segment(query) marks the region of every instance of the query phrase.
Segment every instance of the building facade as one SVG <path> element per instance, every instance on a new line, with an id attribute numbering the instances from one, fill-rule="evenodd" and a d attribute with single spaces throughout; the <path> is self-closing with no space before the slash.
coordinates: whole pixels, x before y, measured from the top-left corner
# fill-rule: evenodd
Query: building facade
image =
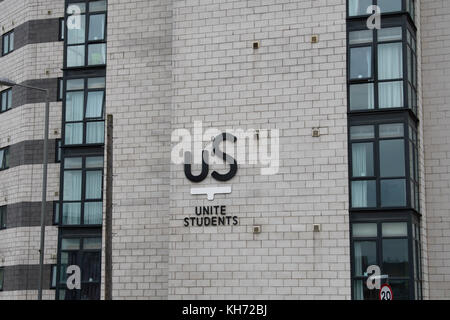
<path id="1" fill-rule="evenodd" d="M 4 0 L 0 2 L 0 77 L 50 90 L 50 136 L 43 293 L 45 299 L 378 299 L 379 290 L 366 286 L 373 266 L 378 266 L 382 282 L 390 285 L 395 299 L 450 299 L 450 202 L 449 149 L 450 97 L 446 82 L 450 65 L 446 59 L 450 46 L 448 1 L 442 0 L 219 0 L 128 1 L 116 0 Z M 0 86 L 0 287 L 0 299 L 36 299 L 38 288 L 41 189 L 45 96 L 17 87 Z M 225 158 L 225 162 L 203 162 L 202 154 Z M 245 147 L 230 158 L 236 144 Z M 195 147 L 190 155 L 179 146 Z"/>

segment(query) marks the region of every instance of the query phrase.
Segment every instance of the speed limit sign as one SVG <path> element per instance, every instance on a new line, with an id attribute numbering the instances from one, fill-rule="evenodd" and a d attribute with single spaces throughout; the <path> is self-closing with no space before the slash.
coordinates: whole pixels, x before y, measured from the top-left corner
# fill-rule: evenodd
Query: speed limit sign
<path id="1" fill-rule="evenodd" d="M 388 284 L 384 284 L 380 289 L 379 296 L 379 300 L 393 300 L 393 294 L 392 289 Z"/>

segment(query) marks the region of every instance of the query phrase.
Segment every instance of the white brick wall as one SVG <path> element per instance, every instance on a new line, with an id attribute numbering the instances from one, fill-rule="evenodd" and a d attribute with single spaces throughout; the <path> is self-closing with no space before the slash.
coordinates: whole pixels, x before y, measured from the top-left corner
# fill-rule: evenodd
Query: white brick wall
<path id="1" fill-rule="evenodd" d="M 450 70 L 450 63 L 448 59 L 450 48 L 450 2 L 443 0 L 428 0 L 421 3 L 422 42 L 423 48 L 422 58 L 423 86 L 425 169 L 428 245 L 429 295 L 430 299 L 450 299 L 450 293 L 450 217 L 449 213 L 450 207 L 450 165 L 449 161 L 450 151 L 450 116 L 449 107 L 450 99 L 448 77 Z"/>

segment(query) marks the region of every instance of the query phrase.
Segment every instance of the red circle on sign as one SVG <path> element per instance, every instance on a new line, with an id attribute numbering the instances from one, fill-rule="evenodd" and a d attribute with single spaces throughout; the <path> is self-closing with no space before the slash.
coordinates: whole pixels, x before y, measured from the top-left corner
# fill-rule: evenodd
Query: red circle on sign
<path id="1" fill-rule="evenodd" d="M 379 300 L 392 300 L 394 299 L 393 292 L 393 291 L 390 285 L 389 284 L 385 284 L 381 286 L 379 293 Z M 391 296 L 390 299 L 382 299 L 381 294 L 382 296 L 383 288 L 388 288 L 390 295 Z"/>

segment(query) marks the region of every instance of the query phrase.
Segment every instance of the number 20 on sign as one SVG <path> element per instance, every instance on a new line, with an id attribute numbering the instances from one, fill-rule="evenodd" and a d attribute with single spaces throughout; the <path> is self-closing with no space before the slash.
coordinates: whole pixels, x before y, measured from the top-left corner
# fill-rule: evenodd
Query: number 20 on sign
<path id="1" fill-rule="evenodd" d="M 384 284 L 381 288 L 379 294 L 379 300 L 393 300 L 393 294 L 392 289 L 388 284 Z"/>

